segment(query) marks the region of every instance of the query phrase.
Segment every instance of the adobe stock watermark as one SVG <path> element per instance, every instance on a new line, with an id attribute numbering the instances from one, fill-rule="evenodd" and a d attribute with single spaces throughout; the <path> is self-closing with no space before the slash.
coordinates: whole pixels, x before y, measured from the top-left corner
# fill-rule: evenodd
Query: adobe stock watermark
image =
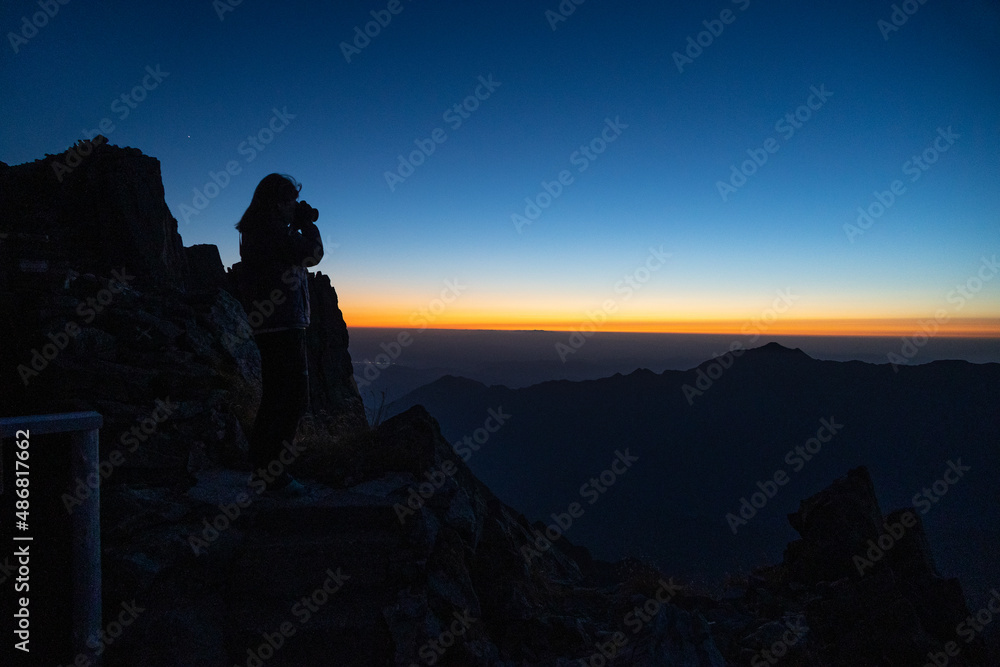
<path id="1" fill-rule="evenodd" d="M 560 23 L 565 22 L 570 16 L 574 14 L 578 6 L 582 5 L 587 0 L 561 0 L 555 10 L 549 9 L 545 11 L 544 16 L 553 31 L 556 31 Z"/>
<path id="2" fill-rule="evenodd" d="M 41 11 L 34 12 L 29 20 L 28 16 L 23 16 L 18 32 L 9 31 L 7 35 L 11 47 L 15 54 L 19 53 L 20 49 L 38 34 L 39 30 L 47 26 L 50 20 L 55 18 L 61 7 L 69 4 L 70 0 L 38 0 L 36 4 L 40 7 Z"/>
<path id="3" fill-rule="evenodd" d="M 713 386 L 714 382 L 720 378 L 747 349 L 743 342 L 737 339 L 730 344 L 728 351 L 722 354 L 713 354 L 714 361 L 709 363 L 704 370 L 699 366 L 696 371 L 696 377 L 693 387 L 690 383 L 682 385 L 681 390 L 689 406 L 693 404 L 695 397 L 701 396 Z M 780 315 L 786 313 L 800 296 L 792 294 L 790 287 L 783 290 L 777 290 L 777 296 L 772 302 L 771 307 L 764 309 L 759 317 L 753 318 L 741 327 L 741 332 L 749 337 L 747 345 L 755 343 L 760 337 Z"/>
<path id="4" fill-rule="evenodd" d="M 265 466 L 256 470 L 250 485 L 254 492 L 254 497 L 243 491 L 237 495 L 232 503 L 222 503 L 218 505 L 220 512 L 213 517 L 204 516 L 201 530 L 196 533 L 189 533 L 187 541 L 195 555 L 199 556 L 240 518 L 246 508 L 250 507 L 257 498 L 305 451 L 306 447 L 294 440 L 290 443 L 284 440 L 282 452 Z M 307 414 L 304 418 L 303 432 L 307 434 L 314 429 L 311 415 Z"/>
<path id="5" fill-rule="evenodd" d="M 749 521 L 775 497 L 781 487 L 785 485 L 791 480 L 791 476 L 784 469 L 778 468 L 766 481 L 756 481 L 757 491 L 751 494 L 749 500 L 744 496 L 740 498 L 740 507 L 737 513 L 727 513 L 724 518 L 733 534 L 737 534 L 739 527 L 747 525 Z M 801 445 L 789 450 L 783 460 L 791 469 L 791 473 L 799 473 L 822 449 L 824 444 L 829 443 L 844 426 L 836 422 L 835 418 L 831 416 L 829 420 L 825 418 L 820 419 L 820 425 L 814 436 L 809 438 Z"/>
<path id="6" fill-rule="evenodd" d="M 401 503 L 395 503 L 393 508 L 402 526 L 407 518 L 421 509 L 426 502 L 430 498 L 459 470 L 453 461 L 446 459 L 440 465 L 440 469 L 433 467 L 423 474 L 426 481 L 420 483 L 416 488 L 412 486 L 409 487 L 409 494 L 405 505 Z"/>
<path id="7" fill-rule="evenodd" d="M 57 179 L 61 183 L 64 177 L 82 164 L 83 160 L 92 153 L 94 148 L 104 144 L 109 136 L 114 132 L 117 126 L 110 117 L 104 117 L 98 124 L 97 129 L 83 130 L 84 140 L 67 151 L 65 162 L 53 161 L 52 168 Z M 146 74 L 136 86 L 111 101 L 110 110 L 117 115 L 119 121 L 124 121 L 147 97 L 149 93 L 156 89 L 171 73 L 163 71 L 158 63 L 155 67 L 145 66 Z"/>
<path id="8" fill-rule="evenodd" d="M 456 641 L 465 634 L 478 619 L 472 616 L 468 608 L 461 612 L 455 611 L 452 615 L 454 619 L 435 639 L 428 640 L 418 650 L 418 656 L 428 665 L 435 665 L 447 651 L 451 647 L 455 645 Z M 420 667 L 415 663 L 411 663 L 409 667 Z"/>
<path id="9" fill-rule="evenodd" d="M 111 451 L 106 458 L 99 462 L 97 471 L 89 473 L 85 478 L 76 478 L 72 493 L 63 493 L 61 499 L 68 514 L 72 515 L 75 509 L 106 481 L 116 469 L 125 463 L 125 453 L 133 453 L 158 430 L 160 424 L 164 422 L 180 407 L 168 398 L 164 400 L 156 399 L 156 407 L 147 417 L 139 419 L 137 424 L 129 430 L 122 433 L 119 439 L 119 446 Z"/>
<path id="10" fill-rule="evenodd" d="M 47 333 L 47 338 L 51 341 L 38 349 L 34 347 L 31 351 L 31 358 L 27 365 L 23 363 L 16 367 L 23 383 L 27 387 L 32 378 L 36 377 L 64 350 L 69 346 L 70 340 L 79 335 L 83 329 L 77 321 L 69 320 L 61 331 Z M 135 275 L 129 275 L 123 266 L 121 271 L 113 270 L 113 279 L 108 281 L 108 287 L 100 289 L 96 295 L 80 302 L 74 310 L 84 325 L 89 324 L 113 302 L 115 295 L 120 294 L 125 290 L 128 282 L 135 279 Z"/>
<path id="11" fill-rule="evenodd" d="M 809 627 L 805 624 L 805 616 L 800 614 L 795 617 L 794 623 L 789 620 L 784 621 L 786 629 L 779 639 L 773 642 L 769 648 L 758 651 L 751 659 L 751 667 L 763 667 L 767 665 L 775 665 L 786 655 L 790 649 L 803 640 L 809 631 Z"/>
<path id="12" fill-rule="evenodd" d="M 883 524 L 884 531 L 876 540 L 868 539 L 868 548 L 864 555 L 856 554 L 852 560 L 860 576 L 864 577 L 866 569 L 871 569 L 903 538 L 907 531 L 917 525 L 916 515 L 911 511 L 905 510 L 891 514 Z M 962 464 L 961 458 L 947 461 L 947 467 L 940 478 L 914 495 L 911 502 L 914 508 L 919 508 L 921 515 L 925 515 L 947 494 L 951 487 L 958 483 L 972 468 Z"/>
<path id="13" fill-rule="evenodd" d="M 856 237 L 862 235 L 898 201 L 908 190 L 902 179 L 894 179 L 885 191 L 874 191 L 872 201 L 865 207 L 859 206 L 857 210 L 858 216 L 854 224 L 845 223 L 842 228 L 852 244 Z M 962 136 L 952 131 L 952 125 L 946 129 L 939 127 L 937 130 L 938 136 L 919 154 L 914 155 L 901 166 L 903 174 L 909 176 L 909 182 L 914 183 L 937 162 L 942 154 L 947 152 Z"/>
<path id="14" fill-rule="evenodd" d="M 575 354 L 596 331 L 598 326 L 606 322 L 609 316 L 617 313 L 619 308 L 618 297 L 604 299 L 599 309 L 585 311 L 589 321 L 585 321 L 569 335 L 567 343 L 559 342 L 554 344 L 555 350 L 564 364 L 570 354 Z M 625 274 L 613 287 L 614 293 L 622 295 L 621 301 L 627 301 L 650 280 L 651 276 L 663 266 L 672 253 L 664 253 L 662 244 L 658 249 L 649 246 L 649 255 L 644 262 L 630 273 Z"/>
<path id="15" fill-rule="evenodd" d="M 934 318 L 918 321 L 920 329 L 908 337 L 903 337 L 899 353 L 893 352 L 886 353 L 894 373 L 898 373 L 898 366 L 909 364 L 923 347 L 940 332 L 940 327 L 951 318 L 946 309 L 940 308 L 935 311 Z M 962 284 L 957 285 L 946 296 L 947 303 L 954 304 L 954 310 L 959 311 L 983 289 L 984 285 L 995 277 L 1000 270 L 1000 264 L 997 260 L 997 256 L 993 255 L 990 259 L 982 256 L 982 262 L 976 274 L 970 277 Z"/>
<path id="16" fill-rule="evenodd" d="M 888 20 L 884 19 L 879 19 L 876 25 L 883 37 L 884 41 L 888 41 L 891 34 L 900 30 L 902 26 L 906 24 L 911 16 L 915 15 L 919 10 L 928 0 L 905 0 L 900 4 L 895 4 L 891 5 L 892 12 L 890 14 Z"/>
<path id="17" fill-rule="evenodd" d="M 956 636 L 962 638 L 968 644 L 972 643 L 977 637 L 982 635 L 994 620 L 995 615 L 1000 615 L 1000 592 L 996 588 L 992 588 L 986 605 L 957 624 L 955 630 Z M 928 661 L 923 667 L 946 667 L 951 663 L 951 659 L 959 655 L 963 647 L 957 641 L 948 641 L 944 646 L 944 652 L 929 651 L 927 655 Z"/>
<path id="18" fill-rule="evenodd" d="M 262 328 L 267 319 L 277 311 L 277 307 L 286 302 L 287 294 L 283 288 L 273 288 L 266 299 L 260 300 L 253 300 L 249 309 L 246 322 L 240 322 L 235 335 L 227 330 L 223 332 L 222 339 L 229 348 L 234 349 L 240 345 L 252 339 L 254 331 Z M 323 245 L 316 245 L 312 255 L 304 259 L 299 266 L 306 268 L 316 266 L 325 254 Z M 301 281 L 293 269 L 289 268 L 285 270 L 281 276 L 281 281 L 293 291 L 298 289 Z"/>
<path id="19" fill-rule="evenodd" d="M 632 610 L 626 613 L 623 619 L 623 624 L 632 629 L 632 635 L 638 634 L 644 627 L 655 619 L 661 607 L 667 604 L 683 589 L 679 584 L 675 584 L 672 576 L 668 581 L 658 580 L 659 588 L 641 604 L 635 605 Z M 629 640 L 628 636 L 623 631 L 615 631 L 605 642 L 596 642 L 595 647 L 596 651 L 586 658 L 579 659 L 579 664 L 585 667 L 604 667 L 617 657 Z"/>
<path id="20" fill-rule="evenodd" d="M 179 205 L 179 210 L 185 224 L 189 223 L 192 216 L 200 215 L 210 204 L 231 182 L 232 178 L 242 172 L 242 167 L 238 160 L 229 160 L 220 172 L 209 171 L 208 180 L 202 188 L 192 188 L 193 196 L 189 206 L 186 202 Z M 236 152 L 244 157 L 247 164 L 253 162 L 257 157 L 289 124 L 291 120 L 296 118 L 296 114 L 290 114 L 285 106 L 280 110 L 273 108 L 271 117 L 265 126 L 261 128 L 254 134 L 249 135 L 235 147 Z"/>
<path id="21" fill-rule="evenodd" d="M 121 609 L 117 614 L 114 620 L 110 621 L 96 636 L 92 635 L 86 639 L 85 644 L 93 653 L 78 653 L 66 667 L 90 667 L 96 663 L 92 658 L 99 658 L 117 639 L 121 637 L 127 627 L 131 626 L 147 608 L 139 606 L 135 598 L 128 602 L 122 601 L 119 605 Z M 60 664 L 56 667 L 65 667 Z M 15 629 L 15 634 L 19 633 Z"/>
<path id="22" fill-rule="evenodd" d="M 446 459 L 438 467 L 432 467 L 423 474 L 424 480 L 415 487 L 410 485 L 405 504 L 396 502 L 393 507 L 401 524 L 405 524 L 406 520 L 422 508 L 431 497 L 435 495 L 458 470 L 454 462 Z M 464 436 L 466 450 L 462 452 L 463 460 L 468 461 L 473 450 L 477 451 L 488 439 L 490 434 L 497 432 L 511 416 L 503 412 L 502 405 L 495 410 L 490 408 L 483 427 L 476 429 L 471 436 Z M 464 443 L 456 442 L 452 447 L 457 454 Z"/>
<path id="23" fill-rule="evenodd" d="M 963 478 L 965 473 L 971 471 L 971 466 L 963 465 L 960 457 L 953 461 L 947 461 L 947 467 L 940 478 L 914 495 L 911 502 L 914 507 L 919 509 L 921 514 L 924 515 L 947 494 L 950 488 Z M 949 476 L 952 472 L 955 476 Z"/>
<path id="24" fill-rule="evenodd" d="M 230 184 L 232 177 L 242 173 L 242 167 L 238 161 L 230 160 L 220 172 L 209 171 L 209 179 L 201 189 L 193 188 L 194 195 L 190 206 L 182 202 L 179 209 L 186 225 L 190 222 L 191 216 L 197 216 Z M 236 148 L 237 153 L 244 156 L 247 164 L 253 162 L 262 151 L 287 127 L 291 120 L 296 118 L 296 114 L 290 114 L 285 106 L 279 111 L 276 107 L 272 108 L 272 115 L 267 124 L 238 144 Z"/>
<path id="25" fill-rule="evenodd" d="M 521 548 L 521 555 L 529 565 L 534 557 L 539 557 L 551 548 L 573 524 L 575 520 L 581 518 L 585 512 L 583 505 L 574 501 L 569 504 L 565 512 L 550 514 L 553 523 L 545 527 L 544 534 L 536 529 L 532 531 L 535 537 L 530 546 L 525 544 Z M 579 495 L 593 505 L 624 475 L 639 458 L 630 454 L 628 447 L 623 451 L 615 449 L 615 456 L 608 468 L 586 482 L 579 488 Z"/>
<path id="26" fill-rule="evenodd" d="M 693 64 L 695 60 L 723 34 L 725 27 L 734 23 L 738 15 L 732 9 L 726 8 L 720 12 L 718 19 L 708 19 L 701 22 L 705 29 L 693 37 L 688 35 L 684 53 L 674 51 L 672 56 L 679 73 L 683 73 L 685 66 Z M 731 0 L 732 3 L 738 5 L 741 12 L 745 11 L 750 6 L 751 0 Z"/>
<path id="27" fill-rule="evenodd" d="M 526 197 L 523 215 L 516 213 L 511 215 L 512 223 L 519 235 L 525 225 L 529 225 L 539 218 L 544 210 L 550 207 L 555 200 L 560 197 L 566 187 L 574 183 L 574 177 L 571 171 L 567 169 L 559 171 L 555 179 L 549 182 L 541 181 L 542 190 L 532 197 Z M 582 173 L 606 151 L 608 146 L 619 138 L 624 130 L 630 127 L 617 116 L 612 120 L 606 117 L 604 127 L 594 138 L 571 153 L 568 159 L 571 165 L 575 166 L 578 173 Z"/>
<path id="28" fill-rule="evenodd" d="M 743 161 L 738 168 L 736 164 L 731 165 L 731 174 L 727 181 L 716 181 L 716 188 L 723 202 L 727 202 L 730 196 L 735 193 L 748 182 L 748 179 L 767 163 L 771 155 L 776 154 L 782 145 L 774 136 L 765 140 L 760 148 L 750 148 L 745 151 L 749 158 Z M 777 120 L 774 125 L 775 131 L 780 134 L 786 143 L 812 118 L 814 113 L 821 109 L 833 94 L 825 88 L 825 84 L 821 84 L 819 88 L 811 86 L 809 95 L 804 103 Z"/>
<path id="29" fill-rule="evenodd" d="M 354 26 L 352 42 L 342 41 L 339 46 L 346 61 L 349 65 L 353 57 L 360 54 L 364 49 L 370 45 L 371 41 L 380 35 L 383 29 L 387 28 L 395 17 L 402 13 L 405 8 L 400 0 L 389 0 L 385 9 L 369 11 L 372 20 L 367 22 L 363 26 Z"/>
<path id="30" fill-rule="evenodd" d="M 227 13 L 235 11 L 236 7 L 242 4 L 243 0 L 213 0 L 212 7 L 215 11 L 221 23 L 224 22 L 225 16 Z"/>
<path id="31" fill-rule="evenodd" d="M 304 596 L 290 607 L 290 613 L 299 621 L 299 627 L 306 625 L 321 608 L 328 603 L 333 596 L 343 588 L 350 575 L 343 572 L 341 567 L 337 567 L 336 571 L 329 567 L 325 572 L 326 578 L 311 594 Z M 262 642 L 255 648 L 247 648 L 247 657 L 244 663 L 246 667 L 261 667 L 277 653 L 285 644 L 287 640 L 295 635 L 298 629 L 290 620 L 282 621 L 272 632 L 260 632 Z"/>
<path id="32" fill-rule="evenodd" d="M 741 332 L 749 337 L 747 344 L 752 345 L 759 339 L 761 334 L 766 332 L 774 322 L 778 320 L 779 315 L 786 313 L 801 296 L 792 294 L 790 287 L 783 290 L 776 290 L 776 296 L 770 307 L 763 310 L 759 317 L 752 318 L 741 327 Z"/>
<path id="33" fill-rule="evenodd" d="M 468 462 L 472 457 L 474 452 L 479 451 L 483 445 L 487 442 L 492 434 L 497 432 L 512 416 L 503 412 L 502 405 L 495 409 L 491 408 L 487 410 L 487 416 L 482 427 L 476 428 L 471 435 L 466 435 L 452 444 L 453 451 L 462 458 L 463 462 Z"/>
<path id="34" fill-rule="evenodd" d="M 92 664 L 91 657 L 98 658 L 121 637 L 127 627 L 132 625 L 147 608 L 139 606 L 135 598 L 128 602 L 124 601 L 120 602 L 120 609 L 113 620 L 108 623 L 97 635 L 88 637 L 85 643 L 87 647 L 94 652 L 90 655 L 81 652 L 75 656 L 73 662 L 66 667 L 87 667 Z"/>
<path id="35" fill-rule="evenodd" d="M 235 335 L 228 330 L 224 331 L 221 337 L 226 346 L 232 350 L 253 339 L 254 330 L 262 329 L 267 319 L 277 311 L 277 307 L 284 303 L 287 298 L 287 294 L 283 288 L 274 288 L 264 300 L 253 300 L 249 309 L 246 322 L 240 322 Z M 322 257 L 327 256 L 324 245 L 316 245 L 313 254 L 303 259 L 299 266 L 306 268 L 314 267 L 321 261 Z M 297 290 L 302 281 L 293 268 L 288 268 L 282 273 L 281 278 L 282 283 L 292 290 Z"/>
<path id="36" fill-rule="evenodd" d="M 413 143 L 417 147 L 407 155 L 399 154 L 397 168 L 393 171 L 384 171 L 384 177 L 390 192 L 394 192 L 397 186 L 405 181 L 437 150 L 437 146 L 448 140 L 448 134 L 443 128 L 437 127 L 431 131 L 426 139 L 416 138 Z M 494 81 L 492 73 L 486 77 L 478 76 L 478 83 L 472 93 L 443 112 L 442 118 L 454 131 L 459 129 L 480 106 L 482 102 L 487 101 L 502 83 Z"/>
<path id="37" fill-rule="evenodd" d="M 355 373 L 354 378 L 359 389 L 367 387 L 380 377 L 382 371 L 391 366 L 416 339 L 408 330 L 403 330 L 392 340 L 379 344 L 383 352 L 376 355 L 374 361 L 367 358 L 353 364 L 364 366 L 360 377 Z M 447 310 L 448 306 L 454 302 L 469 287 L 456 280 L 444 280 L 445 287 L 441 290 L 439 297 L 433 299 L 425 306 L 410 314 L 409 322 L 416 327 L 416 334 L 422 333 Z"/>
<path id="38" fill-rule="evenodd" d="M 895 515 L 891 515 L 883 521 L 883 532 L 876 540 L 868 539 L 868 548 L 864 556 L 857 554 L 853 556 L 852 560 L 860 576 L 864 577 L 866 568 L 873 568 L 878 561 L 901 540 L 908 530 L 918 525 L 916 515 L 910 511 L 904 511 Z"/>

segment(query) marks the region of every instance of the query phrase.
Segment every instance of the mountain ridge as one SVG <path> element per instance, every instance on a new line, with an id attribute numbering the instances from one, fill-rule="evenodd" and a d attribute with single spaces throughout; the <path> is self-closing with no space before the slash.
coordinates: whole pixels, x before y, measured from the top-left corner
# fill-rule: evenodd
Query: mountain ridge
<path id="1" fill-rule="evenodd" d="M 837 469 L 867 464 L 886 503 L 895 507 L 909 502 L 923 487 L 937 479 L 949 460 L 962 456 L 977 463 L 975 470 L 947 499 L 961 504 L 935 503 L 928 529 L 949 573 L 962 572 L 971 587 L 989 589 L 989 560 L 966 564 L 945 545 L 956 539 L 967 548 L 980 536 L 1000 549 L 991 533 L 972 518 L 983 511 L 990 525 L 1000 525 L 996 509 L 989 509 L 987 478 L 1000 474 L 1000 460 L 993 445 L 1000 422 L 993 409 L 1000 385 L 1000 365 L 941 360 L 893 370 L 891 364 L 827 361 L 776 344 L 765 349 L 753 348 L 709 374 L 710 359 L 686 371 L 645 372 L 583 381 L 551 381 L 516 389 L 492 387 L 455 396 L 433 381 L 391 405 L 388 413 L 421 403 L 438 418 L 444 435 L 455 443 L 474 432 L 487 409 L 501 407 L 513 417 L 468 459 L 469 466 L 503 499 L 531 517 L 545 517 L 568 498 L 614 444 L 639 443 L 660 475 L 642 472 L 644 486 L 674 488 L 669 497 L 686 499 L 692 510 L 676 510 L 678 520 L 690 520 L 682 532 L 687 543 L 704 532 L 723 530 L 701 548 L 712 555 L 707 571 L 715 578 L 751 560 L 724 562 L 716 554 L 726 546 L 726 525 L 720 521 L 760 481 L 783 469 L 791 478 L 786 489 L 742 536 L 728 542 L 730 547 L 761 549 L 775 557 L 790 534 L 781 517 L 794 508 L 786 494 L 807 494 L 819 490 Z M 685 556 L 668 556 L 675 547 L 638 527 L 631 532 L 610 518 L 589 529 L 581 524 L 579 541 L 608 560 L 627 555 L 620 547 L 622 540 L 661 554 L 660 566 L 677 567 L 694 560 L 698 550 L 684 549 Z M 653 491 L 623 486 L 621 500 L 608 493 L 609 515 L 630 514 L 655 506 Z M 794 453 L 830 418 L 846 425 L 823 450 L 807 460 Z M 686 576 L 699 576 L 695 570 L 680 568 Z"/>
<path id="2" fill-rule="evenodd" d="M 790 521 L 798 532 L 782 559 L 725 583 L 722 596 L 713 597 L 638 558 L 603 562 L 578 545 L 589 520 L 615 503 L 613 494 L 644 472 L 628 418 L 612 419 L 601 428 L 621 444 L 598 452 L 588 489 L 601 505 L 561 504 L 554 527 L 529 520 L 502 499 L 457 455 L 433 414 L 414 405 L 373 428 L 358 423 L 360 401 L 347 348 L 347 333 L 329 277 L 315 274 L 317 325 L 309 334 L 310 355 L 317 355 L 317 398 L 291 447 L 308 495 L 292 499 L 263 495 L 248 489 L 245 426 L 252 421 L 260 391 L 260 361 L 244 309 L 229 292 L 212 248 L 184 249 L 162 197 L 158 162 L 136 150 L 101 145 L 58 186 L 45 181 L 55 156 L 17 167 L 0 166 L 0 298 L 4 338 L 19 355 L 73 318 L 76 305 L 101 288 L 117 295 L 101 318 L 89 321 L 26 391 L 9 377 L 5 389 L 18 397 L 3 409 L 45 414 L 68 409 L 102 411 L 101 461 L 126 457 L 100 480 L 103 615 L 109 636 L 74 658 L 58 653 L 50 662 L 84 664 L 100 655 L 106 667 L 217 665 L 408 665 L 420 663 L 460 667 L 565 667 L 581 663 L 644 667 L 754 665 L 779 651 L 808 666 L 869 664 L 888 653 L 907 665 L 944 649 L 954 626 L 969 614 L 959 582 L 938 575 L 918 517 L 885 555 L 859 580 L 844 555 L 864 547 L 896 513 L 884 517 L 868 469 L 838 465 L 819 493 L 804 500 Z M 111 223 L 150 240 L 141 264 L 149 272 L 123 290 L 107 276 L 120 256 L 99 241 Z M 477 463 L 526 413 L 491 405 L 472 421 Z M 115 448 L 117 436 L 147 415 L 145 404 L 164 391 L 178 408 L 127 456 Z M 66 517 L 57 495 L 66 481 L 35 466 L 31 483 L 54 493 L 38 494 L 32 521 L 41 521 L 44 496 L 58 506 L 42 522 Z M 36 579 L 31 594 L 61 622 L 73 614 L 63 587 Z M 472 391 L 511 398 L 517 391 L 450 378 L 443 385 L 468 398 Z M 979 637 L 951 664 L 982 665 L 986 649 Z M 652 370 L 611 378 L 619 386 L 663 382 Z M 661 529 L 647 517 L 620 513 L 620 523 L 643 520 L 648 531 Z M 139 611 L 133 622 L 115 624 L 126 604 Z M 107 209 L 76 220 L 72 212 L 83 206 Z M 622 481 L 603 490 L 605 466 Z M 35 618 L 36 641 L 49 617 Z M 39 437 L 39 451 L 60 451 Z"/>

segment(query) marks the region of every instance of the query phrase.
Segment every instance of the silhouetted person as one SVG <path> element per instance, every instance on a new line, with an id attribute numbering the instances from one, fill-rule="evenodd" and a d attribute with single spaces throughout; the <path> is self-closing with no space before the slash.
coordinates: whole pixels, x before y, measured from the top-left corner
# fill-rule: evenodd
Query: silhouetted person
<path id="1" fill-rule="evenodd" d="M 290 175 L 270 174 L 259 183 L 248 208 L 236 226 L 241 235 L 240 246 L 241 261 L 240 285 L 255 340 L 261 355 L 263 392 L 250 440 L 250 458 L 254 471 L 250 481 L 257 491 L 278 490 L 294 494 L 303 492 L 303 486 L 290 476 L 287 469 L 296 456 L 291 447 L 298 423 L 308 406 L 309 397 L 307 353 L 305 331 L 310 322 L 310 308 L 307 267 L 315 266 L 324 257 L 320 232 L 315 223 L 319 213 L 304 202 L 297 202 L 301 186 Z"/>

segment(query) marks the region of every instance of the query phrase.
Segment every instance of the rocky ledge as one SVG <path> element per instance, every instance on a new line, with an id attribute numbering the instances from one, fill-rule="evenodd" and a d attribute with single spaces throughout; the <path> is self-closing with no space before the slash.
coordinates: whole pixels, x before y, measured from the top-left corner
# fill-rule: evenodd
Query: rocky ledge
<path id="1" fill-rule="evenodd" d="M 945 655 L 950 640 L 960 651 L 949 665 L 988 665 L 981 639 L 966 643 L 957 630 L 970 614 L 957 581 L 941 578 L 935 571 L 917 515 L 898 512 L 882 516 L 866 469 L 856 469 L 801 505 L 789 519 L 802 538 L 788 545 L 783 562 L 731 580 L 712 595 L 641 562 L 600 563 L 563 537 L 546 538 L 544 529 L 497 500 L 473 475 L 441 435 L 433 418 L 418 406 L 372 430 L 341 441 L 338 450 L 312 446 L 327 437 L 321 425 L 307 424 L 296 447 L 297 467 L 306 471 L 307 496 L 276 499 L 247 486 L 246 474 L 223 468 L 203 469 L 190 489 L 115 486 L 106 497 L 105 600 L 111 610 L 122 600 L 137 599 L 146 611 L 105 656 L 111 665 L 460 665 L 464 666 L 675 665 L 922 665 L 931 653 Z"/>
<path id="2" fill-rule="evenodd" d="M 433 417 L 419 407 L 369 428 L 351 371 L 347 329 L 327 276 L 311 276 L 314 322 L 309 334 L 313 408 L 286 457 L 309 491 L 296 499 L 273 497 L 248 484 L 245 435 L 260 399 L 260 358 L 215 247 L 184 248 L 164 198 L 156 159 L 97 141 L 69 172 L 52 168 L 67 163 L 70 153 L 0 170 L 0 328 L 9 360 L 0 379 L 8 415 L 95 409 L 105 415 L 100 459 L 114 462 L 101 482 L 104 619 L 129 619 L 101 649 L 107 666 L 434 665 L 478 666 L 723 665 L 921 665 L 940 656 L 950 665 L 992 665 L 979 635 L 964 633 L 969 613 L 959 583 L 937 575 L 918 517 L 902 510 L 883 517 L 866 470 L 856 469 L 804 503 L 789 519 L 802 538 L 790 544 L 781 563 L 730 579 L 714 591 L 701 590 L 636 559 L 607 564 L 503 504 L 478 480 L 443 438 Z"/>

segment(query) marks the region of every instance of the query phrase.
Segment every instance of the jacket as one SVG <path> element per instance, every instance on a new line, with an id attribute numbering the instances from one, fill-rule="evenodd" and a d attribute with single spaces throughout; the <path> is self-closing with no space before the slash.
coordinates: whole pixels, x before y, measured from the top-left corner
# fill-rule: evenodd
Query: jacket
<path id="1" fill-rule="evenodd" d="M 301 232 L 288 227 L 279 227 L 254 235 L 245 234 L 241 236 L 240 251 L 242 263 L 238 280 L 243 302 L 254 334 L 264 333 L 292 328 L 306 328 L 310 322 L 310 304 L 307 267 L 315 266 L 323 257 L 323 247 L 320 231 L 314 223 L 309 222 L 304 225 Z"/>

